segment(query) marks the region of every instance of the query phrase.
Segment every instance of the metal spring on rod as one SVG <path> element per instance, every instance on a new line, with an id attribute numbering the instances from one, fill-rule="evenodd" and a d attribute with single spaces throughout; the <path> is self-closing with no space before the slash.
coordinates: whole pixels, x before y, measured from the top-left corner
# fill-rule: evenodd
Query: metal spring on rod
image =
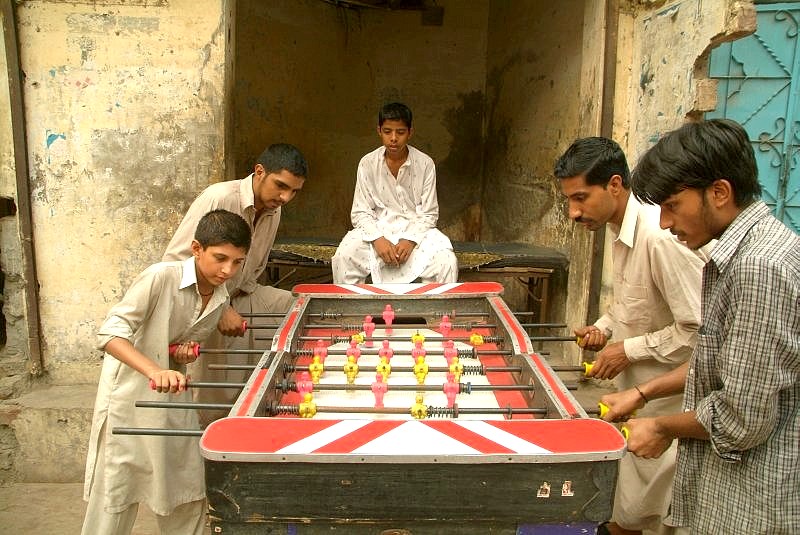
<path id="1" fill-rule="evenodd" d="M 270 415 L 275 416 L 281 414 L 286 414 L 299 415 L 299 405 L 281 405 L 273 404 L 270 408 Z"/>
<path id="2" fill-rule="evenodd" d="M 427 406 L 427 417 L 432 418 L 448 418 L 446 417 L 458 418 L 458 406 L 454 404 L 453 408 L 445 407 L 439 407 Z"/>

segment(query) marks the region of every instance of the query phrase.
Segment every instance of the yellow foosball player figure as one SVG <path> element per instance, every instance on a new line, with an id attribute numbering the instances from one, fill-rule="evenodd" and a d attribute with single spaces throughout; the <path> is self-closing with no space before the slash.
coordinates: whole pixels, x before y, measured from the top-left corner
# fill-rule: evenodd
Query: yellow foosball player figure
<path id="1" fill-rule="evenodd" d="M 454 375 L 454 380 L 456 383 L 460 382 L 460 379 L 463 373 L 463 365 L 460 361 L 458 356 L 454 356 L 451 363 L 449 367 L 449 371 Z"/>
<path id="2" fill-rule="evenodd" d="M 387 357 L 383 356 L 380 359 L 380 363 L 376 365 L 376 371 L 383 376 L 383 382 L 387 382 L 389 377 L 391 373 L 391 366 L 388 361 Z"/>
<path id="3" fill-rule="evenodd" d="M 423 419 L 427 417 L 427 406 L 423 402 L 423 394 L 417 394 L 415 398 L 415 403 L 411 407 L 410 412 L 413 418 L 418 419 Z"/>
<path id="4" fill-rule="evenodd" d="M 424 343 L 425 339 L 424 335 L 420 333 L 417 331 L 416 333 L 411 336 L 411 341 L 416 345 L 417 342 Z"/>
<path id="5" fill-rule="evenodd" d="M 416 363 L 413 367 L 413 372 L 416 376 L 417 380 L 420 385 L 424 384 L 429 370 L 429 366 L 425 361 L 425 357 L 418 355 Z"/>
<path id="6" fill-rule="evenodd" d="M 320 377 L 324 371 L 324 365 L 321 363 L 319 354 L 312 357 L 312 361 L 309 367 L 309 371 L 311 378 L 313 384 L 319 384 Z"/>
<path id="7" fill-rule="evenodd" d="M 355 379 L 359 372 L 359 367 L 353 355 L 347 356 L 348 362 L 343 366 L 343 370 L 346 376 L 348 384 L 354 384 Z"/>
<path id="8" fill-rule="evenodd" d="M 301 418 L 312 418 L 317 413 L 317 408 L 311 393 L 305 393 L 303 400 L 299 405 L 299 414 Z"/>
<path id="9" fill-rule="evenodd" d="M 469 341 L 470 345 L 474 346 L 476 347 L 484 344 L 484 340 L 482 336 L 478 333 L 472 333 L 470 336 Z"/>

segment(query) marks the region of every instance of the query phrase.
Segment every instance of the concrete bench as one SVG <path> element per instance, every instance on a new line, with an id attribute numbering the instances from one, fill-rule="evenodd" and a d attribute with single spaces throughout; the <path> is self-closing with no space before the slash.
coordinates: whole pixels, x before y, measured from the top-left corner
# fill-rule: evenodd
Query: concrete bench
<path id="1" fill-rule="evenodd" d="M 551 276 L 557 272 L 566 272 L 569 260 L 562 252 L 552 249 L 523 243 L 452 242 L 459 265 L 459 280 L 496 280 L 504 285 L 508 294 L 513 292 L 512 284 L 520 283 L 526 296 L 525 303 L 520 305 L 533 313 L 532 322 L 547 322 L 551 290 Z M 281 288 L 291 289 L 295 284 L 312 282 L 321 283 L 332 283 L 331 260 L 339 241 L 335 239 L 315 238 L 278 238 L 273 246 L 268 262 L 265 282 Z M 514 307 L 512 300 L 507 298 L 510 306 Z"/>

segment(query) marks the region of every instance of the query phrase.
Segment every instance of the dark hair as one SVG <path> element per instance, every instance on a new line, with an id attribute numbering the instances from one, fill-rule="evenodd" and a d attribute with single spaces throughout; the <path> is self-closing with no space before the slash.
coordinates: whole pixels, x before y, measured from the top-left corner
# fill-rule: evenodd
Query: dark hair
<path id="1" fill-rule="evenodd" d="M 308 166 L 306 160 L 298 148 L 290 144 L 282 143 L 277 143 L 267 147 L 258 158 L 257 163 L 262 165 L 267 173 L 278 173 L 285 170 L 299 177 L 307 178 Z"/>
<path id="2" fill-rule="evenodd" d="M 378 126 L 382 126 L 386 120 L 395 120 L 402 121 L 409 130 L 412 126 L 412 113 L 409 107 L 404 104 L 397 102 L 392 102 L 384 105 L 379 112 L 378 117 Z"/>
<path id="3" fill-rule="evenodd" d="M 744 129 L 736 122 L 726 119 L 713 119 L 694 123 L 688 123 L 664 136 L 642 156 L 633 173 L 632 188 L 637 198 L 649 204 L 661 204 L 669 197 L 681 190 L 690 188 L 704 189 L 719 179 L 726 179 L 732 186 L 735 204 L 742 208 L 761 196 L 761 192 L 753 148 Z"/>
<path id="4" fill-rule="evenodd" d="M 602 137 L 588 137 L 574 141 L 564 154 L 558 159 L 554 167 L 554 175 L 560 179 L 570 178 L 583 175 L 587 185 L 600 185 L 605 187 L 612 176 L 619 175 L 622 179 L 622 186 L 629 189 L 630 173 L 624 152 L 616 142 L 610 139 Z"/>
<path id="5" fill-rule="evenodd" d="M 248 225 L 242 217 L 227 210 L 219 209 L 206 213 L 199 221 L 193 238 L 198 241 L 203 248 L 219 245 L 228 244 L 249 250 L 251 239 L 251 231 Z"/>

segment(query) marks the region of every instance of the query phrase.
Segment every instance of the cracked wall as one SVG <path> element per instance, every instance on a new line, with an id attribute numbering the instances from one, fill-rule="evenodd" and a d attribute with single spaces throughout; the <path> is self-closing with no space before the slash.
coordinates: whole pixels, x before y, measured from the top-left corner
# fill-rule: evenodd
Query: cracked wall
<path id="1" fill-rule="evenodd" d="M 136 274 L 158 259 L 189 203 L 205 185 L 223 179 L 224 39 L 222 0 L 175 0 L 159 2 L 64 2 L 43 0 L 18 4 L 16 8 L 21 64 L 25 73 L 24 90 L 34 241 L 40 287 L 40 306 L 45 364 L 52 377 L 68 372 L 70 380 L 94 381 L 95 369 L 87 369 L 85 363 L 99 363 L 99 354 L 94 348 L 96 331 L 111 305 L 117 302 Z"/>

